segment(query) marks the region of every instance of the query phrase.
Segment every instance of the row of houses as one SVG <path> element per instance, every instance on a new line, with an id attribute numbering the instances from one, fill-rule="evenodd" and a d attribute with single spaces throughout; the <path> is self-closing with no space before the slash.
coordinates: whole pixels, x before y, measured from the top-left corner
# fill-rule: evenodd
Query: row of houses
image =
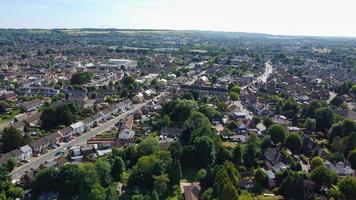
<path id="1" fill-rule="evenodd" d="M 96 124 L 109 119 L 113 115 L 117 114 L 120 110 L 125 109 L 131 107 L 132 104 L 130 100 L 126 100 L 116 104 L 112 105 L 105 109 L 83 120 L 70 125 L 61 129 L 56 132 L 51 133 L 46 136 L 39 139 L 29 144 L 19 148 L 7 153 L 0 157 L 0 166 L 4 163 L 11 158 L 14 158 L 17 162 L 26 161 L 31 157 L 39 154 L 44 153 L 49 149 L 53 149 L 58 147 L 61 141 L 68 141 L 72 139 L 73 135 L 77 135 L 89 130 L 96 125 Z"/>

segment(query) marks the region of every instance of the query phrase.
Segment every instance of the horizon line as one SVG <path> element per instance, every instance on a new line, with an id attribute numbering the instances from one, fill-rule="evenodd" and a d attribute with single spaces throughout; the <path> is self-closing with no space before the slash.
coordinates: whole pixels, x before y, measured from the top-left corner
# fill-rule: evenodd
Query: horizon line
<path id="1" fill-rule="evenodd" d="M 185 32 L 183 31 L 189 32 L 187 31 L 198 32 L 207 32 L 234 33 L 253 34 L 257 34 L 276 37 L 290 37 L 311 38 L 333 38 L 356 39 L 356 36 L 346 36 L 334 35 L 330 36 L 324 35 L 311 35 L 299 34 L 301 35 L 295 34 L 281 34 L 277 33 L 257 32 L 240 31 L 222 30 L 210 30 L 204 29 L 206 30 L 200 29 L 177 29 L 155 28 L 119 28 L 111 27 L 113 28 L 95 27 L 75 27 L 77 28 L 72 27 L 40 28 L 28 28 L 30 27 L 23 28 L 19 28 L 0 27 L 0 30 L 77 30 L 86 29 L 107 30 L 124 30 L 145 31 L 180 31 Z"/>

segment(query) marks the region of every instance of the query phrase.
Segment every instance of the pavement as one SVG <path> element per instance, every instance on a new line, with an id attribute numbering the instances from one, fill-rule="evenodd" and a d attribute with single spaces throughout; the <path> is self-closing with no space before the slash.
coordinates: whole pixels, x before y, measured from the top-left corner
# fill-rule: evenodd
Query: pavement
<path id="1" fill-rule="evenodd" d="M 68 143 L 62 143 L 61 146 L 55 149 L 51 150 L 44 154 L 42 154 L 38 157 L 32 157 L 29 163 L 25 163 L 18 167 L 14 169 L 11 173 L 13 180 L 18 180 L 28 171 L 39 168 L 43 164 L 47 161 L 51 161 L 55 158 L 55 154 L 60 151 L 64 151 L 66 149 L 71 146 L 72 147 L 80 145 L 86 144 L 87 140 L 99 134 L 104 132 L 112 127 L 121 120 L 125 118 L 127 115 L 136 111 L 149 103 L 152 100 L 150 100 L 143 103 L 134 105 L 134 107 L 130 110 L 96 127 L 91 129 L 90 131 L 86 132 L 81 135 L 74 138 Z"/>

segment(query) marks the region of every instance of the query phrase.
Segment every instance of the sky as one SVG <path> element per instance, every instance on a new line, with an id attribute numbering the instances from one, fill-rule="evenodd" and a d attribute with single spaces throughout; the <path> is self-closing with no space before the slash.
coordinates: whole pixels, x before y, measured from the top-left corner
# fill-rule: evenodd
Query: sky
<path id="1" fill-rule="evenodd" d="M 356 0 L 351 0 L 0 0 L 0 28 L 118 28 L 141 29 L 203 30 L 266 33 L 284 35 L 336 36 L 356 37 Z"/>

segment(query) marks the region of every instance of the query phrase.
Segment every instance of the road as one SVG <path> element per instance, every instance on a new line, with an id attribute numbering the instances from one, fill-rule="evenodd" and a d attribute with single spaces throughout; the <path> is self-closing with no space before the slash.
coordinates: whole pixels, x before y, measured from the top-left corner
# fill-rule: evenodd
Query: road
<path id="1" fill-rule="evenodd" d="M 40 155 L 42 156 L 31 158 L 29 163 L 24 164 L 16 168 L 11 172 L 13 180 L 17 180 L 21 177 L 28 171 L 39 168 L 41 164 L 43 164 L 47 161 L 53 160 L 55 158 L 55 154 L 60 151 L 66 149 L 70 146 L 76 146 L 86 144 L 87 140 L 99 134 L 104 132 L 112 127 L 118 122 L 122 119 L 124 119 L 128 114 L 136 111 L 144 106 L 148 104 L 149 101 L 146 101 L 146 102 L 139 104 L 134 105 L 134 108 L 108 121 L 101 125 L 94 128 L 87 132 L 86 132 L 67 143 L 62 143 L 62 145 L 56 149 L 52 150 L 50 150 L 45 154 Z"/>
<path id="2" fill-rule="evenodd" d="M 255 80 L 254 80 L 249 84 L 241 87 L 241 90 L 244 90 L 253 85 L 257 83 L 263 82 L 263 83 L 267 82 L 268 77 L 272 74 L 273 70 L 273 67 L 270 61 L 269 61 L 265 63 L 265 72 Z"/>
<path id="3" fill-rule="evenodd" d="M 268 77 L 272 74 L 273 70 L 273 66 L 271 65 L 270 61 L 269 61 L 265 63 L 265 72 L 255 80 L 251 83 L 242 87 L 241 86 L 241 90 L 244 90 L 251 86 L 255 84 L 257 84 L 261 82 L 267 82 Z M 240 100 L 239 101 L 235 101 L 232 103 L 238 107 L 240 112 L 245 114 L 247 119 L 252 119 L 252 115 L 249 113 L 251 113 L 247 108 L 243 106 Z M 258 126 L 260 130 L 264 130 L 266 128 L 262 125 L 264 124 L 259 124 Z"/>

